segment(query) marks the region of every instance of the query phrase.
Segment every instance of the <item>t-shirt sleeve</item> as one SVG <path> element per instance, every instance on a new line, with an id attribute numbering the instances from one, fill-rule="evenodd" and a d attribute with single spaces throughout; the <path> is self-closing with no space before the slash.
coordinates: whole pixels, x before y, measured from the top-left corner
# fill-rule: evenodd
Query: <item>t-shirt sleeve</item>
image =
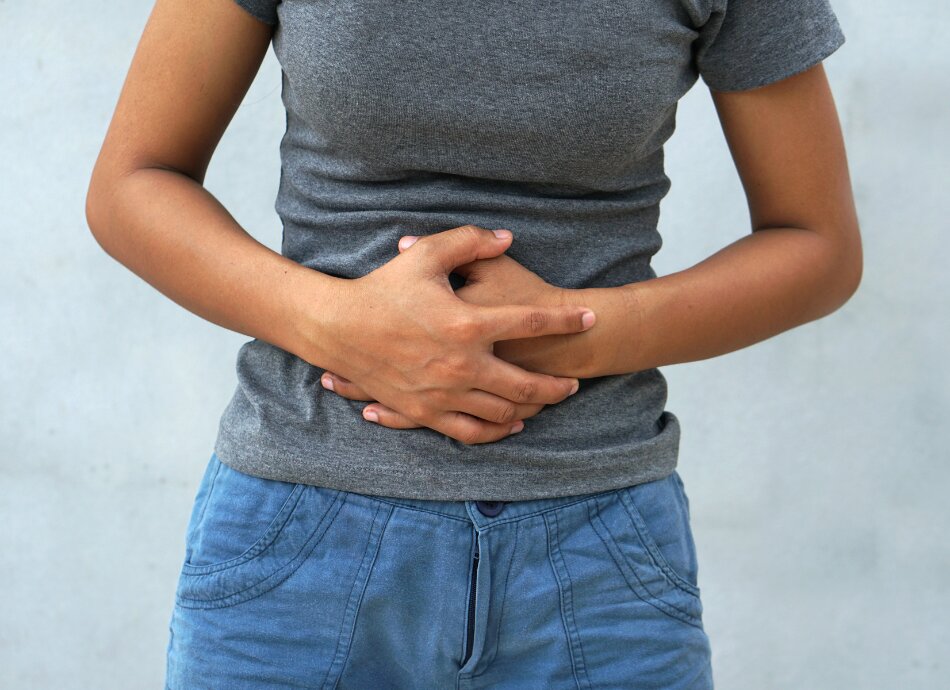
<path id="1" fill-rule="evenodd" d="M 845 36 L 829 0 L 721 0 L 700 30 L 695 44 L 696 68 L 703 80 L 711 89 L 719 91 L 736 91 L 764 86 L 806 70 L 826 58 L 845 42 Z"/>
<path id="2" fill-rule="evenodd" d="M 278 24 L 278 6 L 281 0 L 234 0 L 237 4 L 259 20 L 272 26 Z"/>

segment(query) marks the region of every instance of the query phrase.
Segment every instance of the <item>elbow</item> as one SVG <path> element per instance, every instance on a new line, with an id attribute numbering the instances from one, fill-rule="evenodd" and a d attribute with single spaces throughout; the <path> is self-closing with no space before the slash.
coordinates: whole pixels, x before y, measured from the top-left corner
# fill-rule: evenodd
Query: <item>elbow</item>
<path id="1" fill-rule="evenodd" d="M 107 185 L 101 181 L 94 169 L 88 185 L 85 198 L 85 216 L 87 227 L 97 243 L 105 249 L 104 242 L 107 212 L 105 206 L 105 201 L 107 197 Z"/>
<path id="2" fill-rule="evenodd" d="M 859 226 L 855 220 L 853 230 L 849 235 L 851 238 L 844 253 L 843 264 L 843 270 L 846 276 L 845 282 L 847 287 L 846 297 L 845 302 L 851 298 L 857 291 L 861 283 L 863 276 L 863 250 Z"/>
<path id="3" fill-rule="evenodd" d="M 863 260 L 860 245 L 857 251 L 857 255 L 853 260 L 853 265 L 849 274 L 849 283 L 850 289 L 847 295 L 848 300 L 858 291 L 863 275 Z"/>
<path id="4" fill-rule="evenodd" d="M 839 243 L 835 252 L 834 269 L 837 288 L 837 297 L 835 310 L 845 305 L 857 293 L 863 277 L 863 252 L 859 229 L 856 222 L 851 230 L 843 235 L 849 239 Z"/>
<path id="5" fill-rule="evenodd" d="M 110 241 L 112 225 L 111 218 L 113 214 L 112 203 L 116 196 L 120 178 L 109 176 L 94 170 L 91 176 L 87 189 L 85 199 L 85 214 L 86 224 L 93 237 L 102 249 L 108 254 L 113 255 Z"/>
<path id="6" fill-rule="evenodd" d="M 94 189 L 90 188 L 86 193 L 85 204 L 85 217 L 87 227 L 95 240 L 102 246 L 101 238 L 103 225 L 101 220 L 102 214 L 100 210 L 100 204 Z"/>

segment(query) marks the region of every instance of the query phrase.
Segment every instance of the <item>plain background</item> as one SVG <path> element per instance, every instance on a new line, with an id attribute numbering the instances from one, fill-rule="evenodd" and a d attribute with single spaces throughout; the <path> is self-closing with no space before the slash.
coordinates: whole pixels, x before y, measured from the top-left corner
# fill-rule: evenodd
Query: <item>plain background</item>
<path id="1" fill-rule="evenodd" d="M 668 407 L 680 417 L 683 431 L 679 469 L 690 497 L 705 611 L 719 689 L 946 688 L 950 611 L 950 500 L 948 306 L 950 62 L 950 6 L 944 3 L 834 0 L 848 42 L 825 62 L 845 133 L 865 247 L 865 274 L 859 292 L 838 312 L 752 347 L 706 361 L 663 367 L 671 386 Z M 189 511 L 224 408 L 235 387 L 234 356 L 246 337 L 204 321 L 170 301 L 101 251 L 85 224 L 84 202 L 88 179 L 151 2 L 0 3 L 0 350 L 0 686 L 7 688 L 155 688 L 163 679 L 167 630 Z M 674 186 L 662 206 L 663 248 L 653 263 L 660 275 L 688 267 L 750 231 L 745 201 L 706 88 L 700 81 L 681 103 L 677 131 L 667 146 L 667 169 Z M 278 65 L 271 51 L 217 152 L 205 184 L 254 236 L 277 250 L 281 226 L 273 208 L 279 173 L 278 143 L 284 127 Z"/>

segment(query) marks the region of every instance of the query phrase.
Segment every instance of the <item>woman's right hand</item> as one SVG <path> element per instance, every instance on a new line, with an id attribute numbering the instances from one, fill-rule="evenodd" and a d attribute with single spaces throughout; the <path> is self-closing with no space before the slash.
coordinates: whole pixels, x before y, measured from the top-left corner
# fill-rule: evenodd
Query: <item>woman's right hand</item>
<path id="1" fill-rule="evenodd" d="M 510 246 L 511 233 L 468 225 L 421 237 L 412 247 L 363 277 L 336 282 L 336 298 L 317 304 L 304 325 L 304 337 L 313 347 L 312 363 L 354 382 L 373 399 L 417 422 L 467 444 L 496 441 L 523 428 L 517 421 L 537 413 L 544 405 L 558 403 L 577 390 L 577 379 L 530 372 L 493 355 L 494 341 L 557 334 L 577 333 L 587 329 L 581 318 L 591 310 L 585 307 L 527 305 L 479 306 L 456 297 L 448 277 L 454 268 L 473 261 L 498 256 Z"/>

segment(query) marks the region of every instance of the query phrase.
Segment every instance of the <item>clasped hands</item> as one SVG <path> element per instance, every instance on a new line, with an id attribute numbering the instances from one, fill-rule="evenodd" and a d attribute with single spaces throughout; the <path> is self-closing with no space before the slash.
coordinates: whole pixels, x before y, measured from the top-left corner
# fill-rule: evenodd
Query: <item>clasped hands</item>
<path id="1" fill-rule="evenodd" d="M 545 405 L 558 403 L 578 390 L 579 379 L 563 374 L 569 370 L 567 339 L 592 327 L 596 318 L 589 308 L 566 303 L 568 290 L 553 286 L 505 254 L 513 239 L 511 232 L 467 225 L 431 235 L 401 237 L 398 256 L 363 277 L 339 282 L 341 292 L 321 318 L 321 361 L 328 363 L 320 381 L 324 387 L 347 399 L 373 402 L 363 408 L 363 419 L 394 429 L 429 427 L 467 444 L 490 442 L 523 430 L 525 419 L 538 413 Z M 465 277 L 465 284 L 455 291 L 448 280 L 450 272 Z"/>

